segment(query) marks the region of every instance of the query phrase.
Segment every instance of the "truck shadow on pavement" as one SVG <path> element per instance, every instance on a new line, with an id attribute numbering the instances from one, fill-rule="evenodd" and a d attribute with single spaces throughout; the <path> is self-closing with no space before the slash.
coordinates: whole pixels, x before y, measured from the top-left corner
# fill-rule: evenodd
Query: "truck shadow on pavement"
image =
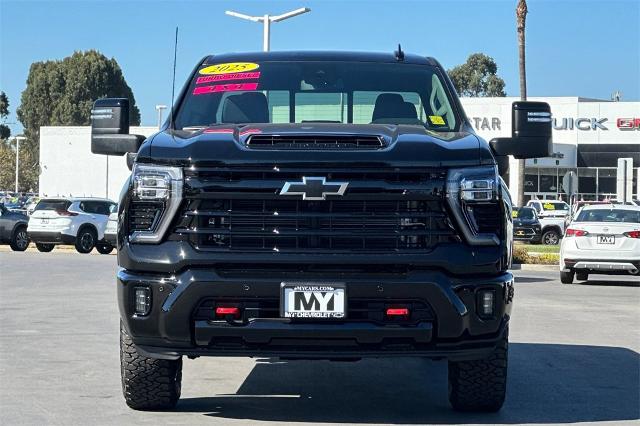
<path id="1" fill-rule="evenodd" d="M 640 418 L 640 355 L 632 349 L 614 347 L 525 343 L 511 343 L 507 400 L 500 413 L 457 413 L 450 408 L 447 400 L 446 363 L 414 358 L 372 359 L 351 363 L 338 363 L 326 361 L 281 361 L 261 358 L 235 394 L 201 398 L 189 398 L 179 401 L 176 411 L 198 412 L 211 417 L 255 421 L 339 423 L 401 423 L 418 424 L 479 423 L 483 424 L 558 423 L 635 420 Z"/>

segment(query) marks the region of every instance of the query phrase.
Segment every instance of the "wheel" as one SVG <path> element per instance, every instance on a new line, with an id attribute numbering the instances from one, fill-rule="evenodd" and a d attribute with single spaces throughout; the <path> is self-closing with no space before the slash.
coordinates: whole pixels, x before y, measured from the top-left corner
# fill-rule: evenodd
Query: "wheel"
<path id="1" fill-rule="evenodd" d="M 36 247 L 38 251 L 43 252 L 51 252 L 55 246 L 54 244 L 46 243 L 36 243 Z"/>
<path id="2" fill-rule="evenodd" d="M 560 279 L 563 284 L 572 284 L 574 279 L 574 271 L 567 272 L 561 271 L 560 274 Z"/>
<path id="3" fill-rule="evenodd" d="M 173 408 L 180 397 L 182 372 L 182 358 L 175 360 L 168 360 L 149 358 L 138 353 L 134 344 L 121 323 L 120 328 L 120 349 L 121 375 L 123 395 L 128 406 L 137 410 L 159 410 Z"/>
<path id="4" fill-rule="evenodd" d="M 542 236 L 542 243 L 546 245 L 556 245 L 559 243 L 560 237 L 557 231 L 553 230 L 549 230 L 549 231 L 544 232 Z"/>
<path id="5" fill-rule="evenodd" d="M 454 409 L 460 411 L 473 411 L 496 412 L 501 408 L 504 403 L 506 392 L 508 355 L 508 328 L 504 336 L 499 342 L 491 356 L 485 359 L 469 361 L 448 362 L 448 379 L 449 401 Z"/>
<path id="6" fill-rule="evenodd" d="M 95 231 L 88 227 L 84 227 L 86 228 L 81 228 L 76 238 L 76 242 L 75 244 L 76 250 L 80 253 L 86 254 L 91 252 L 95 246 L 97 238 Z"/>
<path id="7" fill-rule="evenodd" d="M 577 272 L 576 275 L 576 279 L 580 281 L 587 281 L 588 279 L 588 275 L 590 275 L 586 272 Z"/>
<path id="8" fill-rule="evenodd" d="M 101 254 L 109 254 L 113 251 L 114 247 L 109 244 L 101 244 L 96 246 L 96 250 Z"/>
<path id="9" fill-rule="evenodd" d="M 24 251 L 28 248 L 29 242 L 28 234 L 27 233 L 26 226 L 19 226 L 14 232 L 10 241 L 10 246 L 13 251 Z"/>

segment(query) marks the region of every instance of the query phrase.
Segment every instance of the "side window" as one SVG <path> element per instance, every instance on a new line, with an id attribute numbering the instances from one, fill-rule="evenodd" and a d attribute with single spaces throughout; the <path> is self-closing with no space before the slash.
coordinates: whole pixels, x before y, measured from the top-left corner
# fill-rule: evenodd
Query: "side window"
<path id="1" fill-rule="evenodd" d="M 94 214 L 96 213 L 96 205 L 97 203 L 89 201 L 85 201 L 81 203 L 80 202 L 80 207 L 85 213 Z"/>
<path id="2" fill-rule="evenodd" d="M 97 205 L 96 213 L 102 215 L 108 216 L 110 213 L 110 207 L 111 203 L 105 202 L 98 202 Z"/>
<path id="3" fill-rule="evenodd" d="M 445 121 L 445 123 L 449 129 L 454 128 L 456 124 L 455 115 L 449 101 L 444 88 L 437 75 L 433 73 L 432 80 L 432 87 L 429 102 L 432 113 L 436 116 L 442 117 Z"/>
<path id="4" fill-rule="evenodd" d="M 119 206 L 115 203 L 110 203 L 109 206 L 109 214 L 113 213 L 117 211 L 117 206 Z"/>

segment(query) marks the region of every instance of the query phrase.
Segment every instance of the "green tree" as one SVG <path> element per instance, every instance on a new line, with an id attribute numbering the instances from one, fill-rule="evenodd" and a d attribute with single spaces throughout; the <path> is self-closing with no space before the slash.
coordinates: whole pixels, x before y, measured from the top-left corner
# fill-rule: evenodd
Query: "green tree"
<path id="1" fill-rule="evenodd" d="M 0 128 L 0 140 L 5 141 L 10 137 L 11 133 L 10 128 L 6 124 L 6 120 L 8 116 L 9 112 L 8 107 L 9 109 L 9 102 L 8 98 L 4 92 L 0 92 L 0 121 L 1 119 Z"/>
<path id="2" fill-rule="evenodd" d="M 470 55 L 465 63 L 447 71 L 459 95 L 463 96 L 480 97 L 499 97 L 506 96 L 504 89 L 505 84 L 503 79 L 497 75 L 497 65 L 493 58 L 481 53 L 475 53 Z"/>
<path id="3" fill-rule="evenodd" d="M 39 130 L 41 126 L 81 126 L 90 124 L 90 113 L 93 102 L 101 97 L 126 97 L 130 99 L 130 121 L 132 125 L 140 125 L 140 113 L 131 90 L 125 80 L 120 67 L 115 59 L 109 59 L 97 51 L 90 50 L 84 52 L 78 51 L 61 60 L 36 62 L 31 65 L 26 88 L 22 93 L 20 106 L 17 111 L 17 115 L 24 128 L 24 133 L 27 140 L 21 143 L 21 165 L 23 164 L 22 145 L 24 144 L 26 152 L 24 158 L 29 161 L 25 163 L 25 177 L 21 176 L 21 186 L 28 188 L 37 188 L 39 172 Z"/>

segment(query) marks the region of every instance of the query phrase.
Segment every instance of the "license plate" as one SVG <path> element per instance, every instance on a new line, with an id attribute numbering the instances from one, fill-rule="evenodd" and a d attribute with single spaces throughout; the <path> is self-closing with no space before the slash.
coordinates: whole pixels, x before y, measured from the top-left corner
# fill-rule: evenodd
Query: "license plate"
<path id="1" fill-rule="evenodd" d="M 44 218 L 42 219 L 41 220 L 41 224 L 47 224 L 49 223 L 49 219 L 45 218 Z"/>
<path id="2" fill-rule="evenodd" d="M 345 318 L 346 308 L 346 288 L 344 284 L 287 283 L 281 283 L 281 316 L 285 318 L 311 318 L 320 319 Z"/>
<path id="3" fill-rule="evenodd" d="M 598 235 L 597 239 L 597 243 L 600 244 L 615 244 L 615 236 L 611 235 Z"/>

